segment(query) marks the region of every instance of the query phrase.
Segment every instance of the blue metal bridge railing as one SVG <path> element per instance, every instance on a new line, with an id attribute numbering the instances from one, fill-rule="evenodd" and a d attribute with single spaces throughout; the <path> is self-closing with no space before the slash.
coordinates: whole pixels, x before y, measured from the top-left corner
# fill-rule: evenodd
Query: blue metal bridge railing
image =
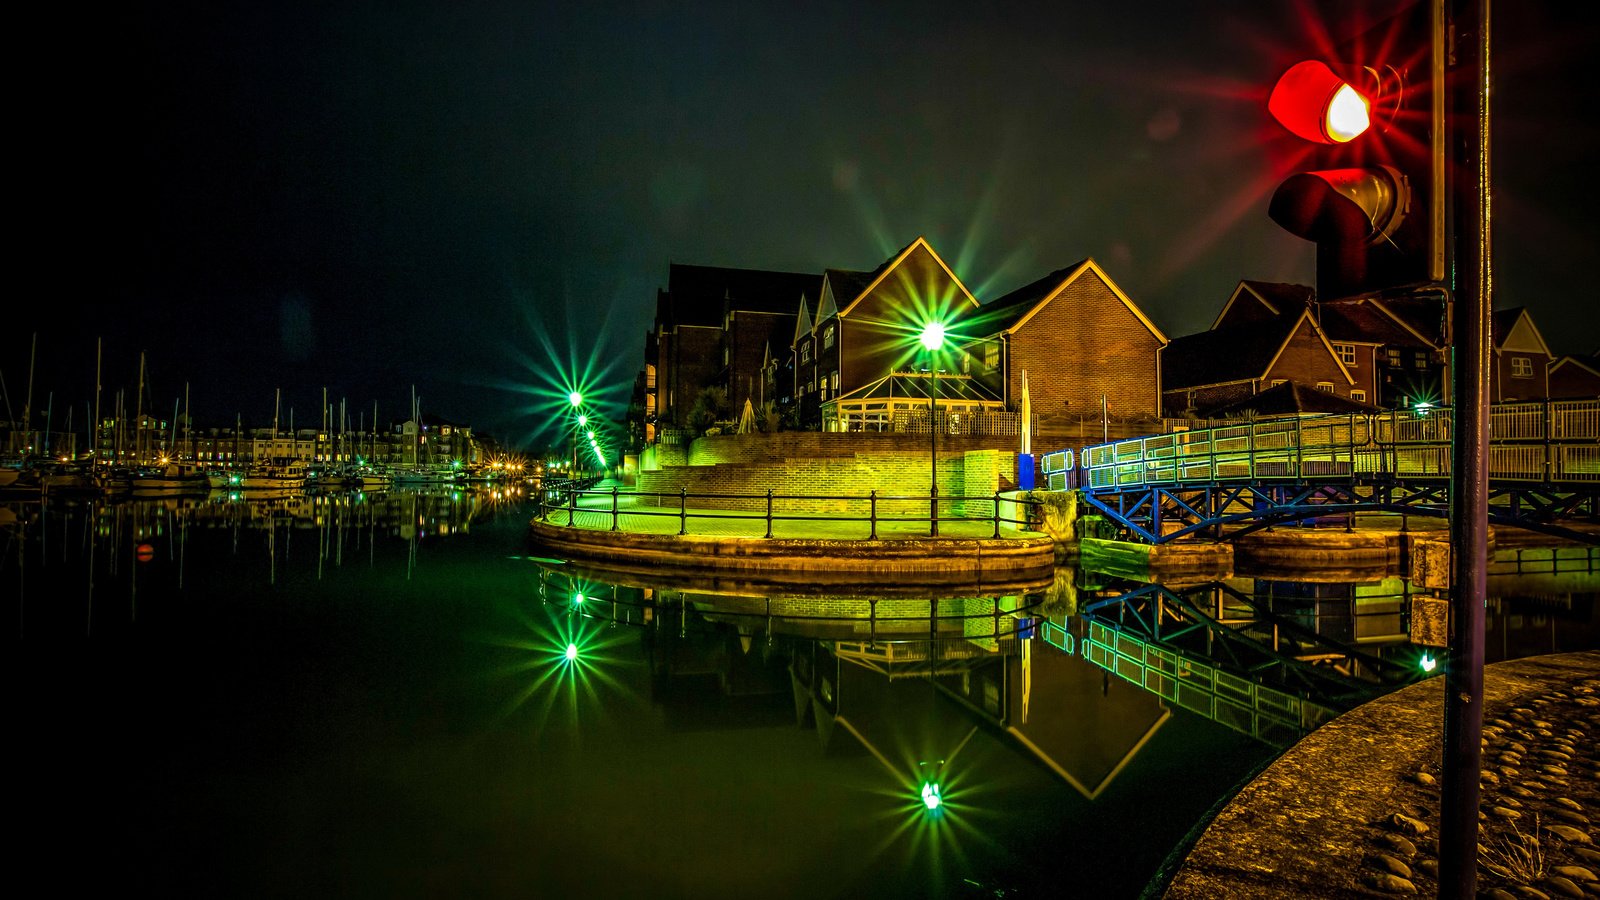
<path id="1" fill-rule="evenodd" d="M 1383 509 L 1442 515 L 1451 467 L 1452 421 L 1448 408 L 1423 408 L 1372 414 L 1327 415 L 1248 422 L 1141 437 L 1082 448 L 1074 470 L 1070 450 L 1044 456 L 1047 482 L 1053 490 L 1081 486 L 1087 501 L 1144 541 L 1160 542 L 1195 531 L 1253 518 L 1287 521 L 1321 514 Z M 1490 468 L 1492 519 L 1541 528 L 1562 519 L 1586 518 L 1600 521 L 1600 399 L 1500 404 L 1491 409 Z"/>

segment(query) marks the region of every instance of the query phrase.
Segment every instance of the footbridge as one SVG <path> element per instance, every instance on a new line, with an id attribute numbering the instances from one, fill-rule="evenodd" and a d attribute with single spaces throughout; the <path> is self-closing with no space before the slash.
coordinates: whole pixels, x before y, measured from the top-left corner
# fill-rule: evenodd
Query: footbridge
<path id="1" fill-rule="evenodd" d="M 1087 503 L 1137 540 L 1157 544 L 1194 534 L 1227 538 L 1272 525 L 1380 512 L 1446 517 L 1452 459 L 1452 418 L 1450 408 L 1434 407 L 1369 414 L 1325 415 L 1240 423 L 1134 438 L 1045 455 L 1045 471 L 1052 488 L 1076 483 Z M 1600 533 L 1582 526 L 1600 524 L 1600 400 L 1496 404 L 1491 411 L 1489 518 L 1492 523 L 1526 528 L 1590 543 L 1600 543 Z"/>

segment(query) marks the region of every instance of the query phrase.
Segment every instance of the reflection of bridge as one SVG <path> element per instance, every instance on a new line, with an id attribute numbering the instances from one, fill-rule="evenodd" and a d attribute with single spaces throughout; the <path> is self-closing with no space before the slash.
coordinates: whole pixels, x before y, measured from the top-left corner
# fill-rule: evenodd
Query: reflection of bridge
<path id="1" fill-rule="evenodd" d="M 1437 408 L 1366 415 L 1335 415 L 1245 423 L 1126 440 L 1085 448 L 1077 475 L 1087 502 L 1142 541 L 1160 543 L 1194 533 L 1221 534 L 1223 526 L 1239 523 L 1249 530 L 1271 524 L 1374 510 L 1433 516 L 1446 515 L 1452 455 L 1451 411 Z M 1500 404 L 1491 410 L 1490 519 L 1497 524 L 1513 525 L 1596 543 L 1600 538 L 1568 528 L 1575 520 L 1600 521 L 1600 400 Z"/>
<path id="2" fill-rule="evenodd" d="M 1227 585 L 1216 582 L 1180 591 L 1153 584 L 1088 603 L 1081 610 L 1087 627 L 1080 639 L 1053 621 L 1042 632 L 1047 642 L 1069 653 L 1081 653 L 1088 661 L 1174 704 L 1273 745 L 1285 746 L 1347 708 L 1423 675 L 1417 667 L 1365 651 L 1316 630 Z"/>

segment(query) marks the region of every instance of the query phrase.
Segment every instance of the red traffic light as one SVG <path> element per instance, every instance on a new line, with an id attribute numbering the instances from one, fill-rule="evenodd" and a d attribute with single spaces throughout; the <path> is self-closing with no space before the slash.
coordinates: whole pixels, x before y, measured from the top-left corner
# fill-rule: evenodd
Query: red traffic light
<path id="1" fill-rule="evenodd" d="M 1355 79 L 1363 84 L 1359 87 L 1320 60 L 1306 60 L 1294 65 L 1280 76 L 1269 97 L 1268 110 L 1275 119 L 1292 133 L 1308 141 L 1329 144 L 1346 143 L 1368 131 L 1372 124 L 1371 113 L 1378 86 L 1377 74 L 1369 69 L 1358 69 Z"/>

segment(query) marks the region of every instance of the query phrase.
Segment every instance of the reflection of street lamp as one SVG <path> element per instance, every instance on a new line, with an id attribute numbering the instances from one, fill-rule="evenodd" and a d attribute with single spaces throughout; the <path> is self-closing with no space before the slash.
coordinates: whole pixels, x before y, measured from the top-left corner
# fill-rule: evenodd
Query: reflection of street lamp
<path id="1" fill-rule="evenodd" d="M 930 406 L 930 445 L 931 465 L 930 488 L 930 536 L 938 537 L 937 496 L 937 437 L 938 433 L 937 406 L 938 383 L 937 376 L 937 351 L 942 348 L 945 338 L 945 326 L 936 320 L 926 324 L 918 338 L 929 354 L 929 366 L 931 377 Z"/>

